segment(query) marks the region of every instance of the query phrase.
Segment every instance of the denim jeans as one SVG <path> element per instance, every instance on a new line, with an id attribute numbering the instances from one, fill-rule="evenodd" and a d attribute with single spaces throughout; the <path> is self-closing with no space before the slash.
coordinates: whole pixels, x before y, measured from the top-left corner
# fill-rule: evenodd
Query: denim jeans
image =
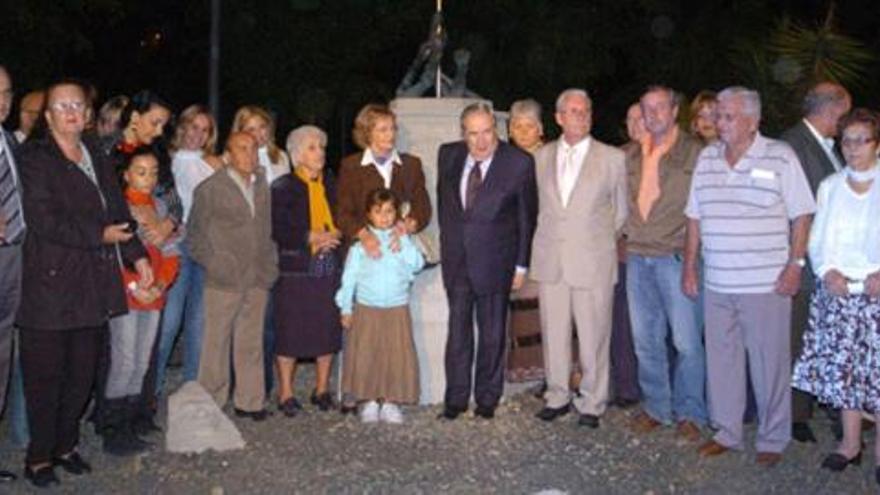
<path id="1" fill-rule="evenodd" d="M 160 395 L 164 384 L 166 368 L 177 337 L 183 324 L 183 375 L 184 381 L 197 380 L 204 322 L 203 297 L 204 281 L 204 269 L 189 256 L 186 246 L 182 244 L 181 249 L 179 274 L 167 295 L 160 328 L 156 367 L 156 396 Z"/>
<path id="2" fill-rule="evenodd" d="M 638 360 L 638 376 L 643 398 L 643 409 L 653 418 L 668 425 L 675 421 L 689 420 L 704 425 L 707 416 L 705 396 L 706 367 L 701 315 L 699 302 L 688 298 L 681 290 L 681 280 L 683 263 L 680 255 L 650 257 L 630 254 L 627 259 L 627 285 L 630 315 L 636 355 Z M 674 354 L 674 368 L 670 370 L 670 355 L 667 343 L 670 329 Z"/>
<path id="3" fill-rule="evenodd" d="M 158 331 L 160 310 L 136 310 L 130 309 L 128 313 L 111 319 L 109 324 L 110 328 L 110 363 L 104 396 L 108 399 L 116 399 L 129 396 L 139 395 L 149 366 L 152 351 Z"/>

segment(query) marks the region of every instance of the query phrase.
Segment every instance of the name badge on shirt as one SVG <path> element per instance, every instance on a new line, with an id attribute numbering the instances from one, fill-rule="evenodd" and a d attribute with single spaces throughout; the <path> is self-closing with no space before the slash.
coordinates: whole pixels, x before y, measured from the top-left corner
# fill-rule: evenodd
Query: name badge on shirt
<path id="1" fill-rule="evenodd" d="M 753 168 L 750 172 L 750 177 L 754 179 L 767 179 L 771 180 L 775 178 L 775 174 L 773 171 L 757 168 Z"/>

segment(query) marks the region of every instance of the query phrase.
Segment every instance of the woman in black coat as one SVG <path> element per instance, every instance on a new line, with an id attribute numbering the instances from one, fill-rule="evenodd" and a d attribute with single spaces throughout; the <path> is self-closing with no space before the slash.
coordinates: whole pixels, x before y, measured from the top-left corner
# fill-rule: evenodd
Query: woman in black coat
<path id="1" fill-rule="evenodd" d="M 57 465 L 74 474 L 89 472 L 91 468 L 76 451 L 80 418 L 92 388 L 99 347 L 109 318 L 128 311 L 118 264 L 126 263 L 138 270 L 142 287 L 152 285 L 152 273 L 143 247 L 129 230 L 133 225 L 113 171 L 95 143 L 81 140 L 86 121 L 87 99 L 83 87 L 76 82 L 63 81 L 48 87 L 46 113 L 47 136 L 24 145 L 20 157 L 24 212 L 28 230 L 23 249 L 22 295 L 16 322 L 21 329 L 20 349 L 28 418 L 32 435 L 26 458 L 25 474 L 37 487 L 59 482 L 52 469 Z"/>

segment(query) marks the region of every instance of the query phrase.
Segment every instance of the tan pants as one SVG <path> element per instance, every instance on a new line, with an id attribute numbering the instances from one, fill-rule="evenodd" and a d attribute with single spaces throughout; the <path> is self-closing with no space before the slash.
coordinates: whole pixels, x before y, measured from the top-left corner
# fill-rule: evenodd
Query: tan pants
<path id="1" fill-rule="evenodd" d="M 585 414 L 602 415 L 605 410 L 609 392 L 610 362 L 610 345 L 613 292 L 613 286 L 584 289 L 574 288 L 561 281 L 560 283 L 541 283 L 539 290 L 539 305 L 542 321 L 542 334 L 544 363 L 548 387 L 545 396 L 547 407 L 559 408 L 569 403 L 571 395 L 569 388 L 571 369 L 572 318 L 577 326 L 579 360 L 583 375 L 578 388 L 581 396 L 573 401 L 578 412 Z"/>
<path id="2" fill-rule="evenodd" d="M 205 321 L 198 378 L 199 384 L 212 396 L 219 406 L 223 407 L 228 399 L 230 384 L 229 355 L 232 346 L 236 385 L 234 392 L 234 406 L 245 411 L 257 411 L 264 408 L 265 394 L 263 358 L 263 344 L 264 316 L 268 294 L 265 289 L 251 289 L 241 292 L 219 290 L 206 287 L 204 291 L 204 303 Z"/>

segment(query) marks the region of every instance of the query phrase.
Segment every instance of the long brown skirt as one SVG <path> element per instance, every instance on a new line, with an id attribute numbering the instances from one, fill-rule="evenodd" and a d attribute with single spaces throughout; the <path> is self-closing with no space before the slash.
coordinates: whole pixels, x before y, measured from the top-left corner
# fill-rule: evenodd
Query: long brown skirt
<path id="1" fill-rule="evenodd" d="M 390 308 L 377 308 L 356 304 L 354 308 L 352 326 L 347 336 L 343 367 L 342 386 L 344 393 L 349 393 L 360 400 L 372 400 L 381 399 L 395 403 L 417 403 L 419 395 L 419 379 L 417 358 L 412 333 L 412 325 L 408 306 L 401 306 Z"/>

